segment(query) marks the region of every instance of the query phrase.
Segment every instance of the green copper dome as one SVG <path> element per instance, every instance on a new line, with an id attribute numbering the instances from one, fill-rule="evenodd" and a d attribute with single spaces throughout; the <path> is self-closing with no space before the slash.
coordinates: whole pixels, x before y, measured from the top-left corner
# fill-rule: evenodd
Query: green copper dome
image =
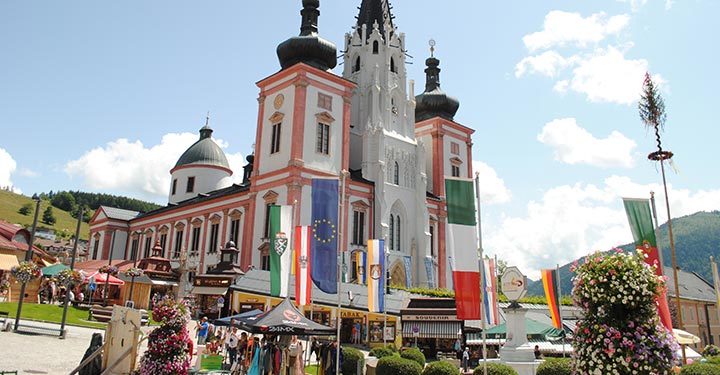
<path id="1" fill-rule="evenodd" d="M 212 140 L 211 135 L 213 131 L 207 124 L 200 131 L 200 139 L 191 146 L 181 155 L 174 168 L 189 165 L 210 165 L 230 169 L 226 156 L 220 147 Z"/>

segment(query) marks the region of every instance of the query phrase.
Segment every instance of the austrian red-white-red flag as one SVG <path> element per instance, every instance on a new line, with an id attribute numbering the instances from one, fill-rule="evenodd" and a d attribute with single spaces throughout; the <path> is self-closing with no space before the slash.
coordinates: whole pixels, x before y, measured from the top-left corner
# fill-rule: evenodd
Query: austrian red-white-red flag
<path id="1" fill-rule="evenodd" d="M 295 229 L 295 272 L 295 295 L 296 303 L 300 306 L 309 305 L 311 301 L 310 253 L 310 241 L 312 234 L 312 226 L 296 226 Z"/>

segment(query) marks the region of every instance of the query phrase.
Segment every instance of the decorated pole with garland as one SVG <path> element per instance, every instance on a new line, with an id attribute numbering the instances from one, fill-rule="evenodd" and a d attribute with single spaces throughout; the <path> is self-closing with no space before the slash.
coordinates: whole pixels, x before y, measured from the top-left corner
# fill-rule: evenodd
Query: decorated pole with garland
<path id="1" fill-rule="evenodd" d="M 76 230 L 74 243 L 71 257 L 70 270 L 72 272 L 78 272 L 74 270 L 75 260 L 79 238 L 81 225 L 83 217 L 84 212 L 84 208 L 81 208 L 78 215 L 77 225 Z M 64 329 L 66 321 L 68 305 L 69 301 L 69 292 L 74 285 L 70 285 L 70 282 L 66 287 L 66 292 L 63 305 L 63 314 L 61 324 L 60 333 L 60 337 L 64 339 L 65 335 Z"/>
<path id="2" fill-rule="evenodd" d="M 170 298 L 154 305 L 152 315 L 153 319 L 162 324 L 149 334 L 148 347 L 141 359 L 138 374 L 143 375 L 188 375 L 192 353 L 192 341 L 186 326 L 190 319 L 190 313 L 188 307 L 183 303 L 179 303 Z"/>
<path id="3" fill-rule="evenodd" d="M 25 263 L 30 262 L 32 259 L 33 246 L 36 229 L 37 225 L 38 215 L 40 207 L 41 198 L 36 194 L 31 198 L 36 201 L 36 205 L 33 224 L 31 234 L 30 240 L 28 243 L 28 249 L 25 256 Z M 22 282 L 22 284 L 18 303 L 18 307 L 14 324 L 14 331 L 16 332 L 18 329 L 22 308 L 25 292 L 26 284 L 30 279 L 26 281 Z"/>

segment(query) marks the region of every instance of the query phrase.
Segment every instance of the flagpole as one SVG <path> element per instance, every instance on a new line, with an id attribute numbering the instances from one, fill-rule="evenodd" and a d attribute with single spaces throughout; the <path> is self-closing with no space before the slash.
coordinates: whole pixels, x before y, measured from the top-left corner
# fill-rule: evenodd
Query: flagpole
<path id="1" fill-rule="evenodd" d="M 562 303 L 561 284 L 560 271 L 559 264 L 556 264 L 557 278 L 557 289 L 558 307 L 558 311 L 560 326 L 561 331 L 562 329 L 562 341 L 563 359 L 566 355 L 565 350 L 565 332 L 563 323 L 562 312 Z"/>
<path id="2" fill-rule="evenodd" d="M 296 275 L 297 270 L 295 270 L 296 260 L 297 254 L 295 250 L 295 242 L 294 244 L 295 237 L 294 233 L 296 230 L 296 215 L 298 211 L 296 208 L 297 204 L 297 199 L 294 199 L 292 206 L 292 212 L 291 216 L 292 218 L 291 229 L 292 233 L 287 236 L 289 236 L 288 245 L 288 249 L 291 249 L 291 256 L 290 277 L 287 278 L 287 282 L 288 296 L 285 298 L 289 298 L 289 294 L 293 293 L 294 297 L 295 303 L 299 308 L 300 304 L 298 302 L 297 290 L 294 287 L 292 292 L 290 290 L 290 281 L 293 276 Z M 297 280 L 295 282 L 297 285 Z"/>
<path id="3" fill-rule="evenodd" d="M 384 282 L 382 286 L 383 294 L 383 317 L 384 319 L 382 335 L 383 339 L 383 347 L 387 347 L 385 335 L 385 331 L 387 327 L 386 298 L 387 294 L 386 292 L 389 287 L 389 280 L 388 276 L 389 274 L 387 270 L 388 266 L 389 258 L 388 252 L 383 246 L 383 254 L 379 255 L 384 258 L 384 266 L 381 270 L 382 275 L 380 276 L 383 278 Z"/>
<path id="4" fill-rule="evenodd" d="M 341 291 L 342 287 L 341 278 L 341 271 L 340 256 L 344 248 L 344 228 L 345 194 L 345 182 L 348 171 L 344 169 L 341 172 L 341 199 L 339 207 L 340 207 L 339 228 L 338 232 L 339 250 L 337 256 L 337 305 L 336 328 L 337 335 L 336 339 L 337 343 L 335 366 L 335 374 L 340 374 L 340 354 L 341 348 L 340 344 L 341 318 Z"/>
<path id="5" fill-rule="evenodd" d="M 487 375 L 487 366 L 486 323 L 485 308 L 486 289 L 483 284 L 485 271 L 483 253 L 481 229 L 480 191 L 479 188 L 479 172 L 475 172 L 475 190 L 477 209 L 477 226 L 478 234 L 479 254 L 480 276 L 481 283 L 480 287 L 480 313 L 482 334 L 483 369 L 484 375 Z"/>

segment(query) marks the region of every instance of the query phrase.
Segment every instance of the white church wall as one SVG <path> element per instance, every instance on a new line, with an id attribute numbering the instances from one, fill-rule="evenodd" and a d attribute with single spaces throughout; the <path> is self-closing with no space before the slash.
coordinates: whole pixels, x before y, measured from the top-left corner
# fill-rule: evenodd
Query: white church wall
<path id="1" fill-rule="evenodd" d="M 208 193 L 212 191 L 227 187 L 231 185 L 232 181 L 227 171 L 217 167 L 203 166 L 186 166 L 176 169 L 172 175 L 172 179 L 177 180 L 176 191 L 174 195 L 172 193 L 172 181 L 170 188 L 169 202 L 174 203 L 181 202 L 185 200 L 190 199 L 196 196 L 200 193 Z M 194 185 L 192 191 L 187 192 L 188 177 L 194 177 Z"/>
<path id="2" fill-rule="evenodd" d="M 291 147 L 293 140 L 293 131 L 295 96 L 295 85 L 290 85 L 264 97 L 264 112 L 261 117 L 262 121 L 262 135 L 261 144 L 256 146 L 256 152 L 261 152 L 260 165 L 256 165 L 257 173 L 262 174 L 281 169 L 287 166 L 290 157 Z M 272 130 L 274 123 L 281 122 L 281 131 L 279 152 L 271 154 Z M 278 95 L 282 95 L 282 100 L 278 99 Z M 279 117 L 282 121 L 276 121 Z"/>

